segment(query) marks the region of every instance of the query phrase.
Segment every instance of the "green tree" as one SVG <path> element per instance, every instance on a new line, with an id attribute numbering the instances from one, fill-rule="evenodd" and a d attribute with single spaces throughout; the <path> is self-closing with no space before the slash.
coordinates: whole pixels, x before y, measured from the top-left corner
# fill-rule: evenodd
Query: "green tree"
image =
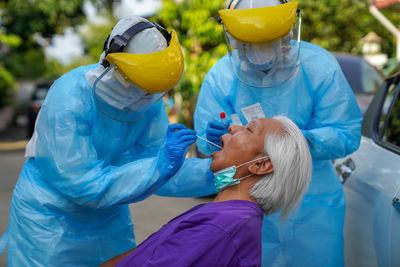
<path id="1" fill-rule="evenodd" d="M 303 14 L 302 39 L 319 45 L 330 51 L 338 51 L 356 54 L 360 54 L 361 50 L 359 40 L 365 36 L 368 32 L 373 31 L 382 37 L 383 41 L 382 46 L 382 50 L 390 56 L 394 56 L 395 52 L 394 36 L 378 22 L 369 12 L 369 0 L 330 0 L 308 1 L 299 1 Z M 392 12 L 387 10 L 383 10 L 384 15 L 395 25 L 400 25 L 400 14 L 397 12 Z"/>
<path id="2" fill-rule="evenodd" d="M 62 34 L 67 27 L 74 27 L 83 24 L 86 20 L 83 11 L 83 4 L 85 0 L 33 0 L 29 1 L 23 0 L 0 0 L 0 106 L 5 105 L 6 99 L 10 99 L 11 90 L 15 85 L 15 78 L 23 78 L 27 77 L 34 78 L 52 78 L 61 74 L 73 66 L 68 66 L 65 68 L 56 60 L 50 59 L 46 59 L 43 45 L 39 42 L 48 42 L 56 34 Z M 112 13 L 113 0 L 91 0 L 101 13 Z M 89 57 L 83 57 L 79 63 L 94 63 L 93 59 Z"/>
<path id="3" fill-rule="evenodd" d="M 84 21 L 84 17 L 82 8 L 83 0 L 34 0 L 30 1 L 20 0 L 0 0 L 0 15 L 1 13 L 0 27 L 4 29 L 6 34 L 11 34 L 19 37 L 22 41 L 19 46 L 15 46 L 10 49 L 4 57 L 1 57 L 0 61 L 9 71 L 14 77 L 39 77 L 46 73 L 46 64 L 43 48 L 38 42 L 38 37 L 44 40 L 49 40 L 54 34 L 61 33 L 66 27 L 78 25 Z"/>
<path id="4" fill-rule="evenodd" d="M 15 80 L 11 73 L 6 70 L 8 69 L 4 68 L 0 63 L 0 109 L 11 102 L 11 89 L 15 87 Z"/>
<path id="5" fill-rule="evenodd" d="M 12 90 L 16 85 L 14 77 L 3 65 L 0 61 L 0 109 L 11 102 Z M 0 55 L 1 57 L 6 54 L 8 49 L 19 46 L 21 44 L 21 40 L 18 36 L 10 34 L 11 35 L 6 35 L 0 28 Z"/>

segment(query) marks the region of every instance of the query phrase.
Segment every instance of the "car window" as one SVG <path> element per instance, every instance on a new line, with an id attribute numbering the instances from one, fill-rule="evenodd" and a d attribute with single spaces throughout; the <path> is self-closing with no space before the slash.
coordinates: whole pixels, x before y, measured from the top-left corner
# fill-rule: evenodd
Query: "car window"
<path id="1" fill-rule="evenodd" d="M 38 88 L 35 93 L 35 99 L 43 100 L 46 96 L 48 91 L 48 89 L 43 87 L 44 88 Z"/>
<path id="2" fill-rule="evenodd" d="M 400 90 L 400 84 L 392 84 L 389 88 L 384 102 L 382 108 L 381 115 L 379 123 L 379 134 L 381 140 L 397 147 L 400 147 L 400 102 L 399 98 Z"/>
<path id="3" fill-rule="evenodd" d="M 362 76 L 359 61 L 354 60 L 352 57 L 344 57 L 336 55 L 337 59 L 340 66 L 346 78 L 354 93 L 362 93 L 363 90 L 360 77 Z"/>
<path id="4" fill-rule="evenodd" d="M 385 134 L 384 135 L 383 140 L 388 142 L 399 147 L 400 147 L 400 105 L 399 94 L 397 94 L 396 101 L 395 101 L 388 120 L 388 124 L 385 130 Z"/>
<path id="5" fill-rule="evenodd" d="M 361 64 L 361 82 L 363 90 L 362 94 L 363 93 L 372 94 L 377 92 L 381 85 L 383 81 L 383 79 L 374 68 L 365 62 L 363 61 Z"/>
<path id="6" fill-rule="evenodd" d="M 378 91 L 384 80 L 383 75 L 366 61 L 366 60 L 360 57 L 352 56 L 347 56 L 339 54 L 334 54 L 348 82 L 352 89 L 355 94 L 367 94 L 372 95 Z"/>

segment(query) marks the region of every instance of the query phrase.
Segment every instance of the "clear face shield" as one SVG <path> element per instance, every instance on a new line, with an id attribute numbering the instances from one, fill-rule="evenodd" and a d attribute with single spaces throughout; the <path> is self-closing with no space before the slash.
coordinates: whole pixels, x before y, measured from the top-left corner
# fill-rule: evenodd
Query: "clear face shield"
<path id="1" fill-rule="evenodd" d="M 301 13 L 299 13 L 298 19 L 293 27 L 282 37 L 270 41 L 255 43 L 249 43 L 238 40 L 227 31 L 225 25 L 223 25 L 226 40 L 230 59 L 235 76 L 242 82 L 247 85 L 260 88 L 271 87 L 279 85 L 290 79 L 297 71 L 299 66 L 300 39 L 301 27 Z"/>
<path id="2" fill-rule="evenodd" d="M 140 119 L 147 110 L 152 107 L 152 105 L 160 100 L 168 91 L 157 93 L 149 93 L 132 83 L 125 80 L 121 73 L 116 69 L 114 63 L 110 67 L 106 68 L 102 75 L 100 75 L 93 85 L 93 93 L 96 104 L 105 115 L 117 121 L 124 122 L 131 122 Z"/>

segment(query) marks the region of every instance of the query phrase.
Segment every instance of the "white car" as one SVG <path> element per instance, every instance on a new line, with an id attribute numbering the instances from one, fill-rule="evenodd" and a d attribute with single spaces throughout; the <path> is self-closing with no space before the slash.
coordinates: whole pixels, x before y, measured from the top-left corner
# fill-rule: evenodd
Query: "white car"
<path id="1" fill-rule="evenodd" d="M 371 103 L 364 117 L 361 144 L 359 150 L 343 159 L 334 162 L 343 184 L 346 197 L 346 212 L 344 232 L 344 241 L 345 263 L 347 267 L 356 266 L 366 267 L 371 266 L 380 266 L 391 267 L 400 266 L 400 65 L 394 74 L 387 78 Z"/>

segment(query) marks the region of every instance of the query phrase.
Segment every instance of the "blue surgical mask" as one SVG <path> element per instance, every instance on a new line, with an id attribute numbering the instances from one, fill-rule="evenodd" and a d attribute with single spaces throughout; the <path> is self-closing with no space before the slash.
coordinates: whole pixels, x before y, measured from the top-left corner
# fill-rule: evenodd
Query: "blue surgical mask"
<path id="1" fill-rule="evenodd" d="M 215 173 L 214 174 L 214 184 L 217 190 L 220 191 L 226 188 L 240 183 L 240 181 L 253 175 L 254 174 L 250 174 L 244 177 L 242 177 L 237 179 L 233 179 L 233 178 L 236 173 L 237 169 L 243 166 L 256 161 L 264 159 L 269 158 L 268 156 L 265 156 L 260 158 L 249 161 L 241 164 L 237 166 L 231 166 L 227 168 L 221 170 Z"/>

